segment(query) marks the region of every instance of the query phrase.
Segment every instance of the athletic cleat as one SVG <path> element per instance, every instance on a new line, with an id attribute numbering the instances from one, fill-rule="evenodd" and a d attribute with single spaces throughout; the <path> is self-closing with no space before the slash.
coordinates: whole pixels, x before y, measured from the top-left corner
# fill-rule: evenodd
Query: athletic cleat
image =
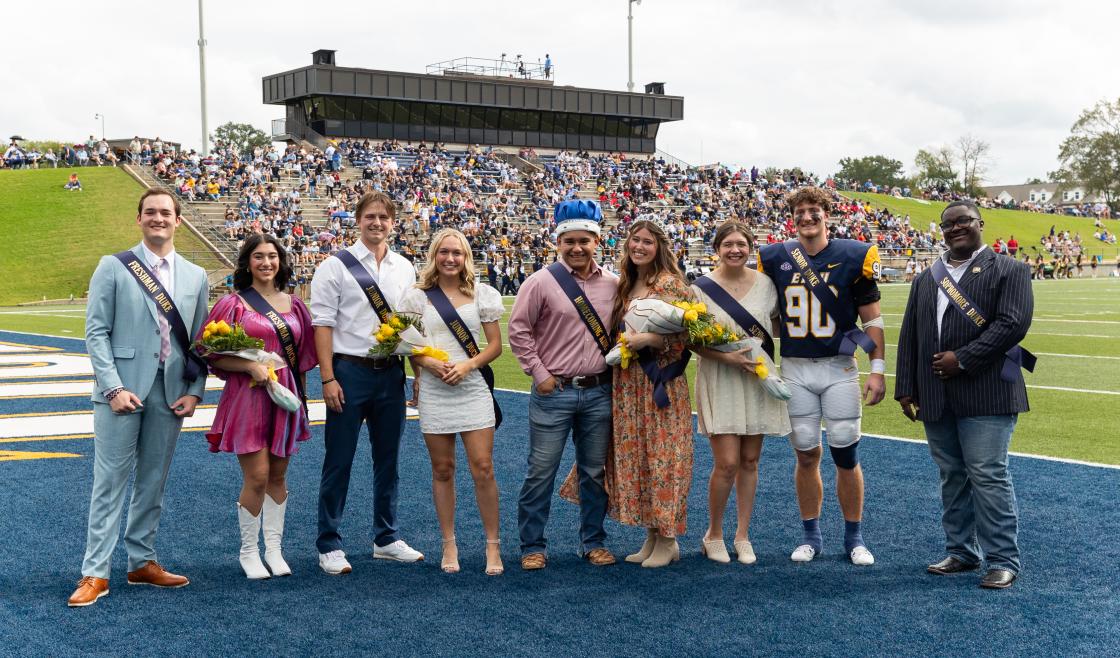
<path id="1" fill-rule="evenodd" d="M 795 549 L 791 555 L 791 560 L 795 562 L 807 563 L 813 560 L 817 552 L 813 547 L 807 544 L 802 544 Z"/>
<path id="2" fill-rule="evenodd" d="M 866 547 L 861 545 L 852 549 L 849 556 L 853 565 L 862 566 L 869 566 L 874 564 L 875 560 L 872 554 Z"/>

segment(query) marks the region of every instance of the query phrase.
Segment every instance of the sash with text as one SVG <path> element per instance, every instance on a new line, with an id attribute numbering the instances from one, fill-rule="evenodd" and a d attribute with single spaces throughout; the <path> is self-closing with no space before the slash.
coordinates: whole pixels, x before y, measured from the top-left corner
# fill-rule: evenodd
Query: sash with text
<path id="1" fill-rule="evenodd" d="M 148 297 L 154 302 L 156 309 L 168 323 L 170 331 L 183 352 L 185 359 L 183 379 L 189 382 L 195 382 L 207 369 L 206 362 L 190 348 L 191 342 L 189 333 L 181 316 L 171 297 L 153 272 L 131 251 L 124 251 L 114 255 L 125 267 Z"/>
<path id="2" fill-rule="evenodd" d="M 986 315 L 954 281 L 942 260 L 938 258 L 931 267 L 931 273 L 939 291 L 947 297 L 950 307 L 954 308 L 977 327 L 982 329 L 988 325 Z M 1000 375 L 1002 381 L 1015 382 L 1021 368 L 1033 373 L 1038 358 L 1020 345 L 1016 345 L 1007 351 Z"/>

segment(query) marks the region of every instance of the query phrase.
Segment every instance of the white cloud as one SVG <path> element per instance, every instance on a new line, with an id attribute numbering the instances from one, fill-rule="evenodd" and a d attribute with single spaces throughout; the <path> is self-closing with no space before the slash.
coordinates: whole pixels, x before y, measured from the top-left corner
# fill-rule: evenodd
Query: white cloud
<path id="1" fill-rule="evenodd" d="M 949 143 L 967 131 L 993 144 L 992 180 L 1016 183 L 1054 168 L 1058 145 L 1081 110 L 1100 99 L 1120 97 L 1120 74 L 1112 64 L 1111 28 L 1120 16 L 1120 6 L 1096 2 L 867 0 L 850 2 L 807 0 L 738 2 L 647 0 L 635 9 L 635 82 L 665 81 L 668 93 L 685 96 L 685 121 L 661 127 L 659 147 L 690 162 L 714 161 L 783 166 L 801 165 L 819 173 L 833 172 L 840 157 L 885 154 L 911 166 L 917 148 Z M 309 3 L 303 0 L 215 2 L 206 3 L 209 128 L 226 121 L 248 121 L 265 130 L 284 110 L 261 104 L 261 77 L 308 64 L 312 49 L 337 48 L 340 65 L 420 72 L 426 64 L 461 56 L 496 57 L 502 52 L 535 60 L 551 53 L 560 84 L 622 90 L 626 82 L 626 1 L 574 0 L 566 3 L 498 2 L 371 3 L 352 1 Z M 200 142 L 196 2 L 140 3 L 119 1 L 14 3 L 5 8 L 6 38 L 9 63 L 0 80 L 7 101 L 0 105 L 0 129 L 30 137 L 76 139 L 101 130 L 93 114 L 105 113 L 108 136 L 156 135 L 197 146 Z"/>

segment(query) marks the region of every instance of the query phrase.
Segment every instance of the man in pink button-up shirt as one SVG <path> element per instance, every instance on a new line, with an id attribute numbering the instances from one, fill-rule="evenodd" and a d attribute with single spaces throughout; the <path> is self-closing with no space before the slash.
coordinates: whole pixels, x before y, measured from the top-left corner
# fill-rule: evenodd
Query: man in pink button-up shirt
<path id="1" fill-rule="evenodd" d="M 539 270 L 521 285 L 508 326 L 510 346 L 524 371 L 534 379 L 529 406 L 530 441 L 527 476 L 520 494 L 518 517 L 523 569 L 543 569 L 547 560 L 545 533 L 557 470 L 570 432 L 575 446 L 580 498 L 580 553 L 597 567 L 615 563 L 615 558 L 604 545 L 606 534 L 603 528 L 607 499 L 603 485 L 604 467 L 611 429 L 611 370 L 607 367 L 600 347 L 572 301 L 559 284 L 557 277 L 570 275 L 609 333 L 613 320 L 611 315 L 619 278 L 597 266 L 594 255 L 599 245 L 601 210 L 594 201 L 567 201 L 556 206 L 557 237 L 561 271 Z"/>

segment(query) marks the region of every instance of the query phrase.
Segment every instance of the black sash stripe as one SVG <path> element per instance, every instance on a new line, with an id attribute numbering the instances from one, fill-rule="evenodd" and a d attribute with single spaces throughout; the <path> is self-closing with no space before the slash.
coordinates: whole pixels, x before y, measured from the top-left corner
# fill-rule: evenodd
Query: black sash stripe
<path id="1" fill-rule="evenodd" d="M 572 302 L 576 309 L 578 314 L 593 337 L 600 351 L 604 356 L 610 352 L 613 347 L 611 336 L 596 311 L 564 264 L 559 261 L 549 265 L 547 269 L 557 282 L 565 294 Z"/>
<path id="2" fill-rule="evenodd" d="M 857 345 L 863 348 L 869 355 L 876 347 L 874 340 L 855 325 L 855 315 L 850 308 L 846 310 L 840 307 L 839 300 L 829 287 L 827 283 L 813 267 L 807 255 L 798 241 L 791 240 L 783 243 L 784 250 L 788 260 L 801 273 L 802 282 L 819 302 L 823 311 L 837 323 L 837 329 L 844 335 L 839 352 L 849 356 L 854 354 Z"/>
<path id="3" fill-rule="evenodd" d="M 946 296 L 950 307 L 954 308 L 978 328 L 982 329 L 987 326 L 988 322 L 985 312 L 974 303 L 964 290 L 957 286 L 943 261 L 938 257 L 931 267 L 931 274 L 939 291 Z M 1005 360 L 1001 370 L 1001 379 L 1008 382 L 1016 381 L 1020 367 L 1034 373 L 1037 357 L 1018 344 L 1007 351 Z"/>
<path id="4" fill-rule="evenodd" d="M 280 343 L 285 360 L 294 377 L 298 392 L 306 410 L 307 401 L 298 367 L 298 352 L 291 329 L 280 313 L 276 311 L 258 291 L 250 287 L 238 293 L 255 311 L 269 319 L 275 330 Z"/>
<path id="5" fill-rule="evenodd" d="M 382 323 L 387 323 L 392 311 L 377 283 L 370 274 L 360 263 L 354 255 L 346 249 L 342 249 L 335 256 L 343 263 L 362 289 L 367 299 Z"/>
<path id="6" fill-rule="evenodd" d="M 775 354 L 775 348 L 773 340 L 769 333 L 754 316 L 714 280 L 705 275 L 696 279 L 694 283 L 730 316 L 745 332 L 761 340 L 763 349 L 773 361 Z"/>
<path id="7" fill-rule="evenodd" d="M 185 359 L 183 380 L 194 383 L 207 368 L 206 362 L 190 348 L 191 343 L 189 334 L 182 318 L 170 295 L 162 285 L 155 274 L 131 251 L 124 251 L 114 255 L 133 276 L 144 292 L 155 304 L 157 311 L 161 313 L 167 321 L 171 332 L 183 352 Z"/>
<path id="8" fill-rule="evenodd" d="M 438 285 L 424 291 L 427 297 L 457 341 L 467 354 L 472 358 L 478 356 L 481 351 L 477 343 L 450 300 Z M 488 364 L 478 368 L 491 394 L 495 416 L 495 429 L 499 428 L 503 418 L 500 406 L 494 395 L 495 379 L 492 367 Z"/>

